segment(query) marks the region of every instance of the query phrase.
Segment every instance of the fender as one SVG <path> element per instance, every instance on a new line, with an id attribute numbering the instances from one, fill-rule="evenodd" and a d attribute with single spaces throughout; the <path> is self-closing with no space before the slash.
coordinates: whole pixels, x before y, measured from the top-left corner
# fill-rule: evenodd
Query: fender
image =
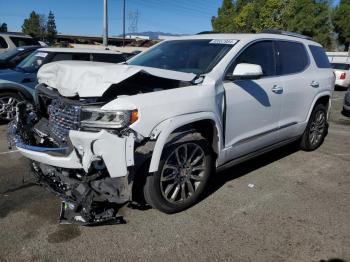
<path id="1" fill-rule="evenodd" d="M 323 91 L 319 93 L 315 96 L 315 97 L 310 108 L 307 116 L 306 123 L 308 122 L 311 115 L 312 111 L 313 110 L 316 103 L 319 98 L 324 96 L 328 96 L 330 97 L 329 101 L 328 116 L 329 116 L 330 109 L 331 105 L 332 92 L 330 91 Z"/>
<path id="2" fill-rule="evenodd" d="M 203 120 L 213 120 L 218 131 L 219 140 L 218 143 L 218 152 L 219 156 L 223 148 L 222 140 L 223 131 L 222 126 L 217 116 L 212 112 L 197 112 L 199 113 L 194 113 L 183 115 L 178 116 L 164 121 L 157 125 L 153 130 L 151 134 L 151 139 L 155 139 L 158 137 L 153 151 L 150 165 L 149 172 L 155 172 L 158 170 L 162 152 L 167 141 L 172 132 L 181 127 L 188 124 Z"/>
<path id="3" fill-rule="evenodd" d="M 32 93 L 34 92 L 34 88 L 33 91 L 29 88 L 14 82 L 6 81 L 1 81 L 0 84 L 0 92 L 6 92 L 6 91 L 18 93 L 23 96 L 23 98 L 27 100 L 32 101 L 34 100 Z"/>

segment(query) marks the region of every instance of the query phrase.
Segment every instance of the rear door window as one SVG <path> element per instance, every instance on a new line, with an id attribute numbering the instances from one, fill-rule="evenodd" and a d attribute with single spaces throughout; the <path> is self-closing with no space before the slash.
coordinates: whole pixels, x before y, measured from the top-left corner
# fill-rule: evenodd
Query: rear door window
<path id="1" fill-rule="evenodd" d="M 54 55 L 51 62 L 60 61 L 69 60 L 86 61 L 90 61 L 90 54 L 88 53 L 58 53 Z"/>
<path id="2" fill-rule="evenodd" d="M 90 61 L 91 59 L 91 55 L 88 53 L 75 53 L 77 54 L 73 54 L 72 60 L 85 61 Z"/>
<path id="3" fill-rule="evenodd" d="M 328 57 L 327 57 L 325 52 L 323 48 L 319 46 L 311 45 L 309 45 L 310 50 L 313 56 L 315 61 L 318 68 L 331 68 L 331 66 Z"/>
<path id="4" fill-rule="evenodd" d="M 277 41 L 278 58 L 278 74 L 280 75 L 293 74 L 301 72 L 306 68 L 309 63 L 309 59 L 305 48 L 302 43 L 285 41 Z"/>
<path id="5" fill-rule="evenodd" d="M 93 61 L 99 62 L 116 63 L 125 62 L 126 60 L 123 54 L 103 54 L 100 53 L 96 54 L 92 54 L 93 58 Z"/>
<path id="6" fill-rule="evenodd" d="M 72 53 L 58 53 L 60 54 L 55 54 L 52 59 L 51 62 L 61 61 L 66 60 L 72 60 Z"/>
<path id="7" fill-rule="evenodd" d="M 8 48 L 8 46 L 4 38 L 0 36 L 0 48 Z"/>

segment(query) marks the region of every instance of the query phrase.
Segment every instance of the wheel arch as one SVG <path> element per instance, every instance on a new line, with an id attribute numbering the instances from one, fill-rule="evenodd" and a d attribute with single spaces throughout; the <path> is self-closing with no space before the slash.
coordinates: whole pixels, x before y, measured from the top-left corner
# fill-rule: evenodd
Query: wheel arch
<path id="1" fill-rule="evenodd" d="M 327 111 L 329 116 L 330 109 L 331 105 L 331 99 L 332 95 L 331 92 L 323 92 L 319 94 L 314 98 L 312 105 L 309 110 L 307 117 L 307 122 L 309 121 L 311 114 L 316 105 L 321 104 L 325 105 L 328 110 Z"/>
<path id="2" fill-rule="evenodd" d="M 152 132 L 151 139 L 156 139 L 155 145 L 153 150 L 149 168 L 149 172 L 155 172 L 158 170 L 159 164 L 164 147 L 167 143 L 175 138 L 176 134 L 180 135 L 190 130 L 195 130 L 203 135 L 202 136 L 208 140 L 212 148 L 214 153 L 219 156 L 223 146 L 222 141 L 223 141 L 222 136 L 223 134 L 222 127 L 219 120 L 214 113 L 210 112 L 202 112 L 200 113 L 188 114 L 180 116 L 170 119 L 164 121 L 157 126 Z"/>
<path id="3" fill-rule="evenodd" d="M 31 101 L 35 100 L 34 99 L 31 93 L 24 87 L 15 83 L 14 83 L 8 82 L 10 83 L 0 83 L 0 91 L 1 93 L 6 92 L 10 92 L 15 93 L 19 95 L 24 99 Z"/>

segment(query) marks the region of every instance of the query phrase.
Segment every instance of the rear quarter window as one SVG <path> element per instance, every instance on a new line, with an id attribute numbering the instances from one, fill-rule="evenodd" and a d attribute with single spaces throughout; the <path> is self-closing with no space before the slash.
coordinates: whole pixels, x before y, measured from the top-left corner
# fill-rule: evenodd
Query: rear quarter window
<path id="1" fill-rule="evenodd" d="M 302 43 L 285 41 L 277 41 L 278 55 L 278 75 L 292 74 L 302 72 L 306 68 L 309 63 L 309 58 L 306 49 Z"/>
<path id="2" fill-rule="evenodd" d="M 310 50 L 318 68 L 331 68 L 331 66 L 328 57 L 327 57 L 325 52 L 323 48 L 319 46 L 311 45 L 309 45 Z"/>

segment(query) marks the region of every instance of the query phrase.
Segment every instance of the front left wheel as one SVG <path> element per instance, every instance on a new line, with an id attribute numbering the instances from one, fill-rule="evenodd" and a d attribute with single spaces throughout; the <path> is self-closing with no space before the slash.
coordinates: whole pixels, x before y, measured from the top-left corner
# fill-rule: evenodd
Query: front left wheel
<path id="1" fill-rule="evenodd" d="M 208 142 L 200 134 L 195 132 L 187 135 L 173 143 L 168 144 L 163 151 L 158 171 L 147 177 L 146 183 L 144 187 L 144 195 L 147 203 L 153 207 L 165 213 L 173 213 L 180 212 L 190 207 L 196 203 L 203 192 L 213 168 L 213 154 Z"/>

